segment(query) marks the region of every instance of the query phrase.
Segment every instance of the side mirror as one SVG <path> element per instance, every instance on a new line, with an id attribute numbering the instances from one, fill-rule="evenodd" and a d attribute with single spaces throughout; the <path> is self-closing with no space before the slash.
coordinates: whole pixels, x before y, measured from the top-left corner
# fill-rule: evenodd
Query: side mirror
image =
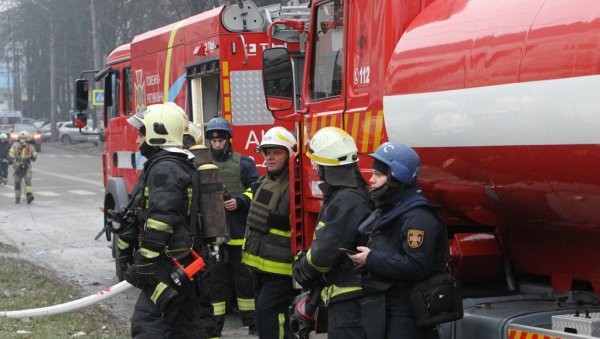
<path id="1" fill-rule="evenodd" d="M 85 113 L 75 113 L 73 116 L 73 123 L 76 127 L 81 128 L 85 128 L 87 125 L 87 114 Z"/>
<path id="2" fill-rule="evenodd" d="M 289 56 L 287 49 L 282 47 L 273 48 L 265 49 L 262 56 L 263 76 L 263 83 L 268 109 L 273 112 L 277 111 L 294 110 L 294 78 L 293 65 Z"/>
<path id="3" fill-rule="evenodd" d="M 76 79 L 75 86 L 76 90 L 75 95 L 75 109 L 80 112 L 87 110 L 88 106 L 88 102 L 89 90 L 88 81 L 84 79 Z"/>

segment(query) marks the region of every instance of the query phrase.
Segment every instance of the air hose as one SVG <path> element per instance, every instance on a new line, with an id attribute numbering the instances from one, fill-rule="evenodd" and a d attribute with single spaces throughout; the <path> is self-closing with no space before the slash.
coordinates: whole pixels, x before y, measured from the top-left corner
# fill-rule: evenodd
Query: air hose
<path id="1" fill-rule="evenodd" d="M 112 297 L 134 286 L 126 281 L 122 281 L 116 285 L 102 289 L 102 290 L 86 297 L 61 304 L 40 308 L 15 311 L 0 311 L 0 318 L 22 318 L 52 315 L 59 314 L 68 312 L 86 307 Z"/>

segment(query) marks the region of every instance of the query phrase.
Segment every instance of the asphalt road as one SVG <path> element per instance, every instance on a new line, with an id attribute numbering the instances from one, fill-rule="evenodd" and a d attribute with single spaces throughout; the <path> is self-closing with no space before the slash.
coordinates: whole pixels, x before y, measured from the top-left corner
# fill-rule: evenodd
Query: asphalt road
<path id="1" fill-rule="evenodd" d="M 26 204 L 24 196 L 20 205 L 14 204 L 12 169 L 9 170 L 9 182 L 7 186 L 0 186 L 0 242 L 15 246 L 20 250 L 21 256 L 54 270 L 67 281 L 81 286 L 87 292 L 91 294 L 118 282 L 114 274 L 114 261 L 111 255 L 110 243 L 103 236 L 97 240 L 93 240 L 102 227 L 102 204 L 104 191 L 102 181 L 101 148 L 88 144 L 79 144 L 64 146 L 59 143 L 45 143 L 37 161 L 33 163 L 33 190 L 35 199 L 31 205 Z M 104 302 L 104 306 L 125 320 L 129 320 L 139 292 L 135 289 L 131 289 Z M 227 317 L 223 338 L 257 338 L 247 335 L 247 328 L 242 327 L 239 317 L 231 315 Z"/>

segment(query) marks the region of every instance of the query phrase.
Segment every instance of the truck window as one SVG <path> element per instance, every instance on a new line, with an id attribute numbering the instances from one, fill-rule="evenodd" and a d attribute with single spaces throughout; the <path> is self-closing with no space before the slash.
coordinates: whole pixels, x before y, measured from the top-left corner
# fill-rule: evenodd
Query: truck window
<path id="1" fill-rule="evenodd" d="M 188 89 L 191 99 L 190 103 L 191 120 L 202 126 L 212 118 L 222 115 L 220 79 L 219 60 L 212 60 L 190 67 L 187 71 L 189 84 Z"/>
<path id="2" fill-rule="evenodd" d="M 109 91 L 112 98 L 112 106 L 106 106 L 107 118 L 109 119 L 114 118 L 119 116 L 119 107 L 120 97 L 119 93 L 120 89 L 120 80 L 118 72 L 110 72 L 110 80 L 111 85 L 109 86 L 107 91 L 107 86 L 105 86 L 105 97 Z M 106 103 L 106 98 L 105 101 Z"/>
<path id="3" fill-rule="evenodd" d="M 343 0 L 336 0 L 319 6 L 317 10 L 315 25 L 313 56 L 310 94 L 312 99 L 324 99 L 341 95 L 342 79 L 342 62 L 344 58 L 343 43 Z"/>
<path id="4" fill-rule="evenodd" d="M 131 74 L 131 68 L 127 68 L 123 70 L 123 80 L 127 86 L 124 86 L 124 101 L 125 99 L 124 106 L 124 115 L 131 115 L 133 112 L 133 84 Z"/>

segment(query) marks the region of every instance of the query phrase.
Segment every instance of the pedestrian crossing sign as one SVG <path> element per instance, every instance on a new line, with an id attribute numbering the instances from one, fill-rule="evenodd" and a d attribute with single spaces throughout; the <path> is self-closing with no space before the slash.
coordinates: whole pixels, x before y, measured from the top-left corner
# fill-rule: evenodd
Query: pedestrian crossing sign
<path id="1" fill-rule="evenodd" d="M 92 105 L 95 106 L 102 106 L 104 103 L 104 90 L 100 89 L 96 89 L 92 91 Z"/>

